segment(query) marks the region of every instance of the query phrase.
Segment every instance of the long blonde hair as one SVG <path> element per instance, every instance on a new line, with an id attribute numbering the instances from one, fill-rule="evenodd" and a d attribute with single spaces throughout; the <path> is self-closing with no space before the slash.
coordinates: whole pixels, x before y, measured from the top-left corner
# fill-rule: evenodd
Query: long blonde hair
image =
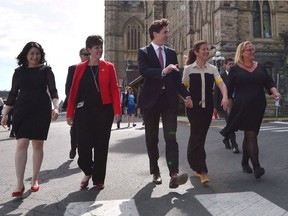
<path id="1" fill-rule="evenodd" d="M 243 58 L 242 54 L 247 44 L 251 44 L 253 43 L 249 41 L 245 41 L 241 43 L 240 43 L 237 48 L 235 56 L 235 63 L 239 63 L 239 62 L 243 64 L 244 59 Z"/>

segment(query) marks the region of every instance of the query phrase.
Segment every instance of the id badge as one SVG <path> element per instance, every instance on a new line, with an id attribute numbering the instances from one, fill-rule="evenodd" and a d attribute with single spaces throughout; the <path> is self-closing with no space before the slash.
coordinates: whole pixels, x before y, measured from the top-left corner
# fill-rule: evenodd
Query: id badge
<path id="1" fill-rule="evenodd" d="M 77 108 L 80 108 L 84 106 L 84 101 L 83 101 L 81 103 L 80 101 L 77 105 Z"/>

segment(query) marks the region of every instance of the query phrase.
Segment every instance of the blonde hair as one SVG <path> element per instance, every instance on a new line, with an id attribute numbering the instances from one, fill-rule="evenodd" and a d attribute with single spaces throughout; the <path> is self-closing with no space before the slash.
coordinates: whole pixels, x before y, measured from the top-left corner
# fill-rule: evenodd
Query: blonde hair
<path id="1" fill-rule="evenodd" d="M 247 44 L 253 44 L 249 41 L 245 41 L 241 43 L 240 43 L 237 48 L 235 56 L 235 63 L 243 63 L 243 58 L 242 54 Z"/>

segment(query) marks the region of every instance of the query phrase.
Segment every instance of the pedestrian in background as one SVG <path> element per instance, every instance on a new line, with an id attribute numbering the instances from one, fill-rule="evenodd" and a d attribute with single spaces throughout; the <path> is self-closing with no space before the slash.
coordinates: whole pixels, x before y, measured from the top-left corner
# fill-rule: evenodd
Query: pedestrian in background
<path id="1" fill-rule="evenodd" d="M 76 67 L 76 65 L 71 65 L 73 66 L 69 66 L 68 70 L 67 79 L 66 77 L 65 91 L 66 97 L 62 107 L 63 109 L 67 109 L 67 104 L 69 96 L 69 94 L 73 79 Z M 72 124 L 71 128 L 70 126 L 70 140 L 71 148 L 69 154 L 70 159 L 74 159 L 76 155 L 77 143 L 77 135 L 76 128 L 75 124 Z M 84 62 L 89 60 L 89 54 L 86 49 L 87 48 L 81 48 L 79 52 L 79 56 L 81 60 L 81 62 Z"/>
<path id="2" fill-rule="evenodd" d="M 0 122 L 2 118 L 2 111 L 4 107 L 4 102 L 2 98 L 0 96 Z"/>
<path id="3" fill-rule="evenodd" d="M 229 115 L 227 111 L 223 109 L 223 108 L 221 105 L 222 97 L 223 99 L 222 94 L 218 86 L 216 84 L 214 87 L 214 95 L 213 93 L 214 101 L 214 114 L 217 115 L 217 113 L 220 117 L 225 119 L 226 125 L 228 120 L 228 115 Z M 231 145 L 232 147 L 232 152 L 237 154 L 238 153 L 239 153 L 238 145 L 236 141 L 236 136 L 235 132 L 231 132 L 231 134 L 229 134 L 229 137 L 225 137 L 223 140 L 224 146 L 225 144 L 226 149 L 231 149 Z M 221 71 L 223 72 L 220 74 L 222 79 L 226 85 L 228 75 L 231 68 L 234 64 L 234 60 L 231 58 L 226 58 L 224 64 L 225 71 Z"/>
<path id="4" fill-rule="evenodd" d="M 35 192 L 39 190 L 39 184 L 38 179 L 43 157 L 43 144 L 47 137 L 51 120 L 56 120 L 59 113 L 59 103 L 57 90 L 56 88 L 54 75 L 50 67 L 45 65 L 46 62 L 44 50 L 40 44 L 36 42 L 30 42 L 25 45 L 23 49 L 17 57 L 19 67 L 16 68 L 12 79 L 12 87 L 9 93 L 5 108 L 3 113 L 3 117 L 1 122 L 2 126 L 6 127 L 8 118 L 9 111 L 13 108 L 13 126 L 17 142 L 15 157 L 15 163 L 17 182 L 16 188 L 12 194 L 13 197 L 18 197 L 23 195 L 25 189 L 24 180 L 24 176 L 27 159 L 27 151 L 30 140 L 32 141 L 33 153 L 33 173 L 31 183 L 31 191 Z M 51 98 L 54 108 L 52 111 L 51 102 Z M 47 93 L 47 87 L 50 95 Z"/>
<path id="5" fill-rule="evenodd" d="M 148 30 L 152 43 L 138 50 L 138 63 L 140 73 L 144 79 L 144 83 L 140 92 L 138 104 L 143 110 L 143 119 L 145 123 L 145 136 L 148 155 L 149 156 L 150 172 L 153 176 L 153 182 L 156 184 L 161 184 L 162 180 L 158 164 L 159 154 L 158 146 L 159 138 L 159 123 L 161 115 L 163 126 L 164 137 L 166 144 L 166 159 L 169 170 L 170 179 L 169 188 L 175 188 L 187 182 L 188 177 L 187 173 L 179 174 L 179 161 L 178 144 L 176 139 L 177 123 L 177 115 L 179 100 L 178 93 L 184 98 L 189 95 L 188 90 L 181 84 L 181 75 L 178 68 L 177 54 L 174 50 L 166 46 L 165 45 L 169 39 L 168 19 L 154 20 Z M 191 102 L 190 97 L 184 100 L 187 103 Z"/>
<path id="6" fill-rule="evenodd" d="M 67 122 L 71 127 L 74 123 L 77 129 L 78 147 L 78 164 L 80 168 L 85 174 L 80 184 L 81 189 L 86 189 L 92 176 L 93 185 L 99 190 L 104 189 L 104 183 L 105 179 L 108 150 L 111 131 L 114 115 L 117 123 L 121 114 L 120 95 L 117 80 L 116 72 L 113 64 L 100 59 L 103 53 L 103 40 L 101 36 L 97 35 L 92 35 L 87 37 L 86 42 L 86 48 L 90 56 L 89 60 L 81 63 L 76 66 L 75 74 L 69 95 L 67 111 Z"/>
<path id="7" fill-rule="evenodd" d="M 274 81 L 265 68 L 265 66 L 255 61 L 255 46 L 249 41 L 245 41 L 238 45 L 235 56 L 235 61 L 236 65 L 231 68 L 227 81 L 228 91 L 228 96 L 232 107 L 226 127 L 220 132 L 225 138 L 229 137 L 229 134 L 238 130 L 244 130 L 244 137 L 242 149 L 243 149 L 242 166 L 243 172 L 250 173 L 254 171 L 254 175 L 256 179 L 260 178 L 266 171 L 260 166 L 259 157 L 259 150 L 257 138 L 266 107 L 266 99 L 264 89 L 265 88 L 269 94 L 273 94 L 275 100 L 279 100 L 282 97 L 276 88 Z M 249 164 L 249 158 L 253 166 L 253 171 Z M 232 96 L 235 91 L 235 96 L 232 102 Z"/>
<path id="8" fill-rule="evenodd" d="M 213 96 L 213 90 L 214 82 L 219 87 L 223 96 L 221 103 L 224 110 L 227 110 L 228 102 L 227 91 L 226 86 L 221 77 L 216 66 L 209 64 L 207 61 L 209 57 L 209 49 L 206 41 L 201 40 L 195 42 L 191 50 L 190 49 L 186 63 L 186 67 L 184 69 L 182 83 L 188 87 L 192 101 L 192 106 L 187 107 L 187 114 L 190 125 L 190 135 L 188 145 L 187 155 L 189 164 L 192 170 L 194 170 L 196 176 L 200 177 L 201 183 L 207 183 L 209 180 L 207 175 L 208 171 L 206 163 L 205 141 L 212 118 L 214 105 Z"/>
<path id="9" fill-rule="evenodd" d="M 126 89 L 125 100 L 125 106 L 127 109 L 127 117 L 128 127 L 130 127 L 130 123 L 132 123 L 133 128 L 134 127 L 136 126 L 135 121 L 135 117 L 136 101 L 136 97 L 133 92 L 132 88 L 128 86 Z"/>
<path id="10" fill-rule="evenodd" d="M 122 91 L 122 87 L 123 88 L 120 84 L 118 87 L 119 88 L 120 96 L 121 112 L 119 120 L 117 122 L 117 129 L 120 129 L 120 125 L 122 121 L 122 115 L 124 114 L 124 110 L 125 104 L 124 105 L 125 97 L 125 92 Z"/>

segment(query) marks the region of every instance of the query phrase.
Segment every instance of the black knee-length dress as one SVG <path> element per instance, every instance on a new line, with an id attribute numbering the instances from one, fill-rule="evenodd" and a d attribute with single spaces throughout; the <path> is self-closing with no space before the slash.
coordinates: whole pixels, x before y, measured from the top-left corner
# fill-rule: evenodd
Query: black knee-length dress
<path id="1" fill-rule="evenodd" d="M 23 138 L 42 140 L 46 140 L 48 133 L 51 120 L 51 99 L 58 98 L 58 94 L 56 88 L 54 74 L 49 66 L 42 65 L 42 66 L 30 68 L 20 67 L 15 70 L 12 81 L 12 87 L 7 100 L 6 104 L 13 107 L 13 125 L 16 136 L 16 139 Z"/>
<path id="2" fill-rule="evenodd" d="M 249 72 L 237 65 L 233 66 L 230 71 L 228 77 L 227 84 L 228 92 L 228 96 L 230 99 L 234 95 L 233 103 L 230 115 L 226 126 L 220 133 L 224 136 L 228 136 L 229 133 L 239 130 L 248 131 L 254 131 L 258 133 L 259 131 L 264 114 L 266 105 L 265 88 L 269 94 L 271 94 L 270 89 L 276 86 L 272 78 L 267 71 L 263 65 L 259 63 L 253 72 Z"/>

